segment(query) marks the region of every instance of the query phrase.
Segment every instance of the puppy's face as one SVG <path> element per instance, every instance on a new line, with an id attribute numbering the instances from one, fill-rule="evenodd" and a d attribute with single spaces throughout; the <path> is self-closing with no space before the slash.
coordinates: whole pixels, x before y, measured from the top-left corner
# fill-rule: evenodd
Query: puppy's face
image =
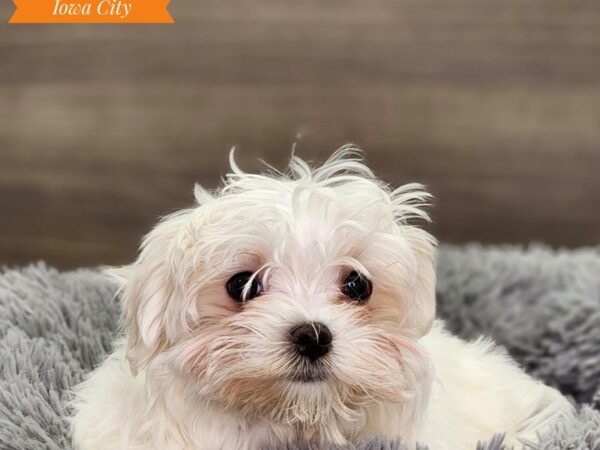
<path id="1" fill-rule="evenodd" d="M 428 196 L 416 186 L 406 186 L 395 191 L 388 190 L 347 150 L 336 153 L 323 167 L 313 170 L 296 157 L 291 160 L 291 176 L 244 174 L 234 166 L 224 189 L 215 195 L 197 188 L 198 206 L 165 218 L 145 239 L 140 257 L 128 270 L 129 274 L 124 284 L 125 318 L 129 333 L 129 357 L 134 369 L 146 368 L 150 377 L 163 378 L 166 384 L 176 376 L 201 397 L 239 412 L 303 428 L 336 418 L 351 421 L 370 403 L 381 401 L 414 402 L 428 374 L 428 364 L 416 340 L 429 330 L 434 314 L 434 273 L 432 265 L 433 239 L 423 231 L 405 223 L 407 219 L 424 215 L 418 207 Z"/>

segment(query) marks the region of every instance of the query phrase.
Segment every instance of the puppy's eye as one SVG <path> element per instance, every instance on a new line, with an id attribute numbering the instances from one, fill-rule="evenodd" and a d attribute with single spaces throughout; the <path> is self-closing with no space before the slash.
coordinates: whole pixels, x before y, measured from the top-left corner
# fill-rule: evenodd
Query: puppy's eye
<path id="1" fill-rule="evenodd" d="M 262 288 L 260 281 L 257 277 L 253 278 L 250 286 L 245 296 L 244 295 L 244 289 L 249 281 L 254 276 L 252 272 L 246 271 L 248 272 L 241 272 L 234 275 L 230 278 L 226 284 L 227 291 L 233 300 L 240 302 L 246 301 L 254 298 L 261 294 Z"/>
<path id="2" fill-rule="evenodd" d="M 373 287 L 372 282 L 365 276 L 355 271 L 351 271 L 346 277 L 342 284 L 341 289 L 344 295 L 346 295 L 351 300 L 359 302 L 365 302 L 371 296 Z"/>

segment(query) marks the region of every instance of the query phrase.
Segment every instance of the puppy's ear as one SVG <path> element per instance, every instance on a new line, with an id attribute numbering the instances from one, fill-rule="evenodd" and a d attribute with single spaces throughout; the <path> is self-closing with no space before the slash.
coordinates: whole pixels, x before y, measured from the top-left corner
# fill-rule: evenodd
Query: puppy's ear
<path id="1" fill-rule="evenodd" d="M 107 271 L 119 284 L 123 300 L 122 324 L 127 337 L 127 356 L 133 373 L 147 366 L 148 362 L 168 347 L 173 338 L 173 326 L 169 326 L 168 314 L 177 300 L 177 284 L 172 271 L 178 265 L 174 255 L 180 254 L 177 237 L 184 229 L 189 212 L 183 211 L 163 219 L 144 239 L 139 257 L 132 265 L 111 269 Z"/>
<path id="2" fill-rule="evenodd" d="M 412 289 L 410 289 L 406 300 L 406 312 L 407 326 L 414 327 L 416 335 L 420 337 L 428 333 L 432 326 L 435 317 L 436 307 L 436 292 L 435 288 L 436 282 L 435 266 L 434 262 L 435 254 L 435 240 L 430 234 L 423 230 L 411 226 L 404 229 L 404 234 L 407 238 L 413 250 L 415 259 L 414 277 L 412 281 Z"/>
<path id="3" fill-rule="evenodd" d="M 422 336 L 429 331 L 434 321 L 436 308 L 435 289 L 436 278 L 434 264 L 436 241 L 434 237 L 424 230 L 408 223 L 412 220 L 416 219 L 430 222 L 430 217 L 425 210 L 433 196 L 426 191 L 425 187 L 417 183 L 412 183 L 399 187 L 391 193 L 391 203 L 395 220 L 399 227 L 399 233 L 408 243 L 412 252 L 411 276 L 406 301 L 405 328 L 412 329 L 417 336 Z"/>
<path id="4" fill-rule="evenodd" d="M 161 262 L 139 261 L 130 266 L 130 277 L 123 286 L 123 301 L 122 322 L 127 335 L 127 356 L 134 375 L 139 368 L 145 367 L 150 360 L 167 347 L 167 341 L 165 331 L 165 316 L 167 307 L 173 300 L 172 286 Z"/>

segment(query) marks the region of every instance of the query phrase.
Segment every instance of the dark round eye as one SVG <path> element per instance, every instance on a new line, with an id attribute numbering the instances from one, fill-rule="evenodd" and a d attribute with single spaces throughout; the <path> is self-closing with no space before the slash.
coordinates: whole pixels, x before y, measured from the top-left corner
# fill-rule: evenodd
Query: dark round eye
<path id="1" fill-rule="evenodd" d="M 351 271 L 346 277 L 342 284 L 341 289 L 344 294 L 351 300 L 359 302 L 365 302 L 371 296 L 373 288 L 372 282 L 365 276 L 355 271 Z"/>
<path id="2" fill-rule="evenodd" d="M 247 272 L 241 272 L 234 275 L 230 278 L 226 284 L 226 288 L 228 293 L 232 299 L 238 302 L 243 302 L 257 297 L 262 292 L 262 286 L 258 277 L 254 277 L 244 297 L 244 290 L 249 281 L 253 277 L 253 272 L 245 271 Z"/>

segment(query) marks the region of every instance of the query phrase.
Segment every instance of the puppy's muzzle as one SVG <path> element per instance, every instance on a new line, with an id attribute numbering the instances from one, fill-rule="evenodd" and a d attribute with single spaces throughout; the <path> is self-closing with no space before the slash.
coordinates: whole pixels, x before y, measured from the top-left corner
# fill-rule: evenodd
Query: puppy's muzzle
<path id="1" fill-rule="evenodd" d="M 311 361 L 315 361 L 325 355 L 330 351 L 332 344 L 332 334 L 327 326 L 319 322 L 306 322 L 291 329 L 289 334 L 291 341 L 299 354 L 310 359 Z"/>

